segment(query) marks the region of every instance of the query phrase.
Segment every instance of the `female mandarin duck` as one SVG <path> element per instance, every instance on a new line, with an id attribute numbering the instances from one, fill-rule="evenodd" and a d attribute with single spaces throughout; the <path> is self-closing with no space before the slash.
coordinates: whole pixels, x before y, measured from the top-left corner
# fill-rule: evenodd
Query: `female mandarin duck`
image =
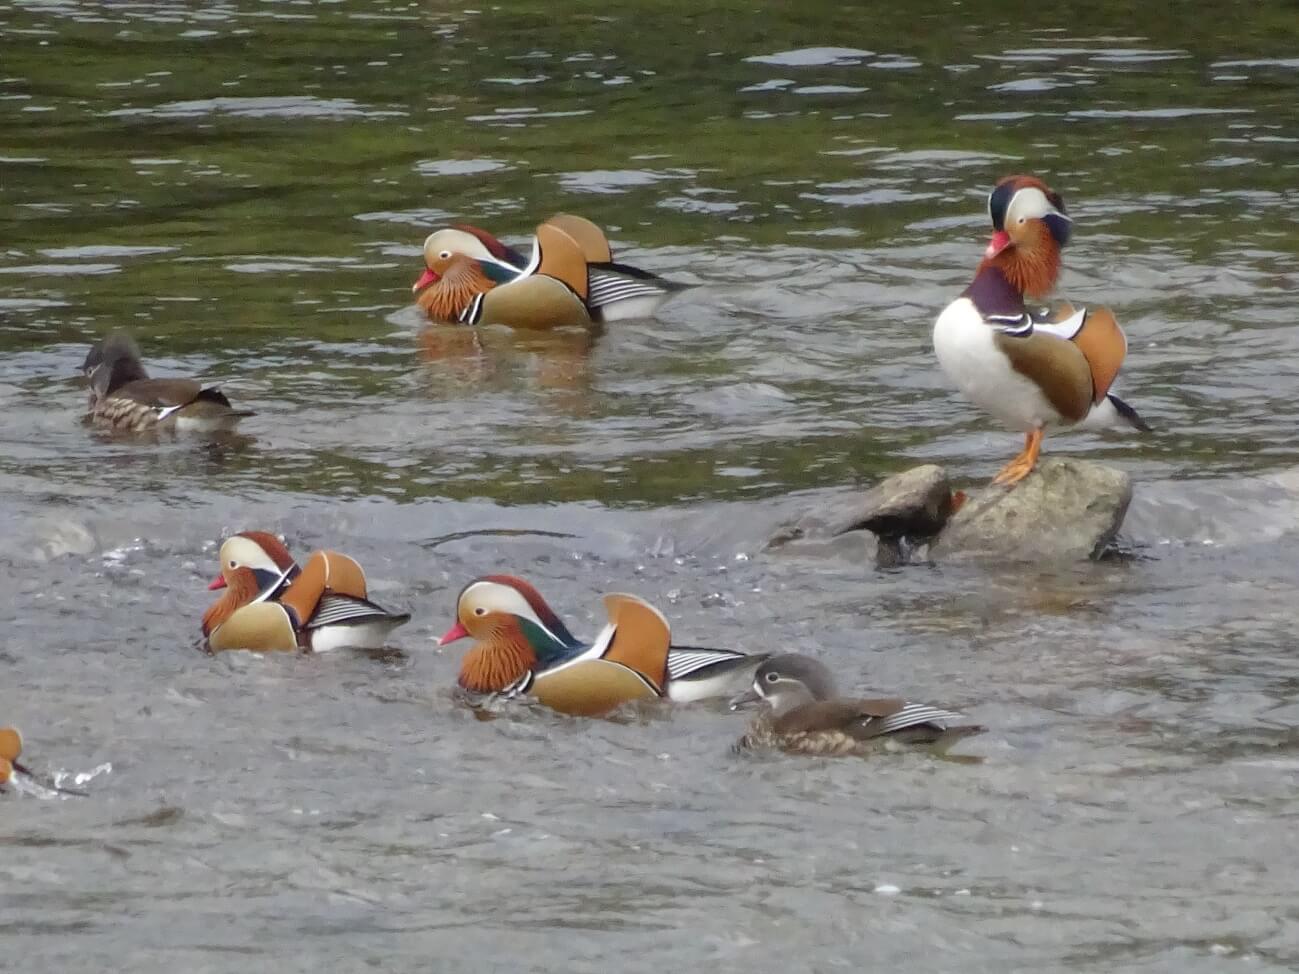
<path id="1" fill-rule="evenodd" d="M 1135 411 L 1110 391 L 1126 353 L 1126 338 L 1108 309 L 1077 309 L 1065 305 L 1052 311 L 1026 308 L 1025 298 L 1044 299 L 1053 288 L 1061 268 L 1061 248 L 1069 241 L 1071 226 L 1061 196 L 1036 177 L 1019 175 L 1003 178 L 988 198 L 994 232 L 971 285 L 937 318 L 932 339 L 941 367 L 967 398 L 1001 422 L 1025 433 L 1025 449 L 995 476 L 993 484 L 1015 485 L 1035 468 L 1046 429 L 1084 423 L 1097 426 L 1129 426 L 1145 432 L 1150 429 Z"/>
<path id="2" fill-rule="evenodd" d="M 738 749 L 775 747 L 796 754 L 835 756 L 866 754 L 889 742 L 930 745 L 941 753 L 961 738 L 984 732 L 982 725 L 952 724 L 965 718 L 960 713 L 898 699 L 860 699 L 839 697 L 830 671 L 816 659 L 789 653 L 768 659 L 757 669 L 750 689 L 731 700 L 731 710 L 757 703 L 765 704 L 763 712 L 736 745 Z"/>
<path id="3" fill-rule="evenodd" d="M 280 540 L 268 532 L 246 531 L 227 539 L 220 548 L 221 575 L 208 586 L 212 590 L 226 589 L 225 593 L 203 613 L 202 628 L 209 650 L 247 649 L 257 651 L 289 651 L 301 648 L 322 652 L 337 648 L 379 649 L 394 629 L 410 620 L 410 613 L 392 613 L 369 600 L 364 572 L 352 558 L 332 551 L 314 551 L 301 569 Z"/>
<path id="4" fill-rule="evenodd" d="M 585 218 L 559 213 L 537 228 L 531 260 L 485 231 L 465 224 L 434 232 L 424 242 L 425 272 L 413 286 L 419 305 L 432 320 L 454 323 L 504 323 L 518 327 L 549 328 L 563 325 L 601 323 L 648 316 L 682 286 L 635 267 L 614 261 L 605 233 Z M 559 281 L 567 290 L 560 290 L 547 278 Z"/>
<path id="5" fill-rule="evenodd" d="M 470 635 L 478 641 L 462 661 L 458 684 L 469 692 L 510 696 L 530 694 L 551 708 L 571 715 L 600 715 L 627 701 L 663 697 L 682 703 L 725 695 L 742 682 L 766 656 L 753 656 L 729 650 L 671 646 L 670 625 L 657 609 L 631 595 L 609 595 L 605 600 L 610 622 L 589 646 L 576 639 L 532 585 L 511 575 L 488 575 L 471 582 L 457 597 L 457 623 L 438 641 L 441 646 Z"/>
<path id="6" fill-rule="evenodd" d="M 134 341 L 125 333 L 115 333 L 91 347 L 81 369 L 90 381 L 89 417 L 96 425 L 122 432 L 138 432 L 160 430 L 211 432 L 232 430 L 241 419 L 255 414 L 250 411 L 236 410 L 216 386 L 205 387 L 193 379 L 151 379 L 141 362 L 139 350 Z"/>

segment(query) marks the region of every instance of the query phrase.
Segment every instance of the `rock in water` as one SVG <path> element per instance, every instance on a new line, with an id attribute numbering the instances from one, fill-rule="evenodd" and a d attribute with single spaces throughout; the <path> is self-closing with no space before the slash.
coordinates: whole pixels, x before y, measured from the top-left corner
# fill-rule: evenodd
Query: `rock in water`
<path id="1" fill-rule="evenodd" d="M 1116 537 L 1132 497 L 1131 478 L 1124 472 L 1091 461 L 1051 458 L 1040 461 L 1033 473 L 1011 489 L 991 487 L 981 491 L 958 510 L 929 550 L 934 562 L 971 558 L 1035 561 L 1072 561 L 1100 557 Z"/>
<path id="2" fill-rule="evenodd" d="M 815 538 L 832 538 L 854 531 L 866 529 L 878 537 L 877 561 L 888 566 L 903 561 L 902 542 L 914 545 L 926 542 L 939 532 L 952 513 L 953 503 L 951 488 L 945 471 L 937 465 L 924 465 L 889 477 L 862 494 L 835 498 L 779 529 L 768 542 L 767 548 L 775 548 L 792 541 Z"/>
<path id="3" fill-rule="evenodd" d="M 837 533 L 865 528 L 882 538 L 907 538 L 914 541 L 921 541 L 936 535 L 947 522 L 952 512 L 952 492 L 946 472 L 942 467 L 930 464 L 917 467 L 889 477 L 869 490 L 859 499 L 856 512 L 851 522 L 838 528 Z"/>

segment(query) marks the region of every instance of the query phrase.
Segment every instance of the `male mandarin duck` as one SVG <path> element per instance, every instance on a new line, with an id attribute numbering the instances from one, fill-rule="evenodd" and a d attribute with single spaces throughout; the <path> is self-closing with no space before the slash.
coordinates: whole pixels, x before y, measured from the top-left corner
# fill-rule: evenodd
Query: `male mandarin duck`
<path id="1" fill-rule="evenodd" d="M 232 430 L 242 418 L 254 415 L 251 411 L 236 410 L 216 386 L 204 386 L 196 380 L 176 378 L 151 379 L 144 367 L 136 343 L 125 333 L 115 333 L 95 344 L 88 353 L 81 369 L 90 381 L 89 417 L 96 425 L 122 432 L 137 432 L 161 430 L 212 432 Z"/>
<path id="2" fill-rule="evenodd" d="M 377 649 L 383 647 L 392 630 L 410 620 L 410 613 L 392 613 L 369 600 L 364 572 L 352 558 L 332 551 L 314 551 L 300 569 L 280 539 L 265 531 L 245 531 L 226 540 L 220 549 L 221 574 L 209 585 L 209 589 L 227 591 L 203 613 L 202 628 L 209 650 L 291 651 L 300 648 L 321 652 L 338 648 Z"/>
<path id="3" fill-rule="evenodd" d="M 30 772 L 18 760 L 22 752 L 23 740 L 20 732 L 15 727 L 0 727 L 0 788 L 12 781 L 16 772 L 30 777 Z"/>
<path id="4" fill-rule="evenodd" d="M 517 327 L 542 328 L 603 323 L 651 315 L 667 298 L 684 287 L 633 266 L 616 262 L 603 231 L 585 218 L 559 213 L 536 228 L 531 259 L 479 228 L 462 224 L 434 232 L 424 242 L 425 273 L 412 285 L 420 308 L 433 320 L 451 323 L 502 323 Z"/>
<path id="5" fill-rule="evenodd" d="M 553 709 L 575 715 L 599 716 L 630 700 L 665 697 L 679 703 L 726 695 L 748 678 L 754 667 L 766 657 L 727 650 L 672 646 L 669 624 L 658 610 L 632 595 L 610 595 L 604 599 L 610 622 L 589 646 L 574 636 L 531 584 L 509 575 L 487 575 L 472 582 L 464 588 L 457 599 L 457 622 L 438 640 L 441 646 L 470 635 L 477 640 L 462 662 L 458 681 L 461 687 L 476 694 L 531 695 Z"/>
<path id="6" fill-rule="evenodd" d="M 1150 429 L 1134 410 L 1110 391 L 1128 348 L 1124 334 L 1109 309 L 1075 309 L 1067 304 L 1053 310 L 1026 307 L 1025 299 L 1043 300 L 1052 291 L 1061 268 L 1061 249 L 1069 241 L 1071 226 L 1062 197 L 1034 176 L 1018 175 L 1002 179 L 990 195 L 988 205 L 994 232 L 970 286 L 939 315 L 932 340 L 942 369 L 967 398 L 1004 424 L 1025 433 L 1025 449 L 996 475 L 993 484 L 1015 485 L 1035 468 L 1046 429 L 1084 423 L 1090 426 L 1128 426 L 1145 432 Z"/>
<path id="7" fill-rule="evenodd" d="M 732 711 L 755 703 L 763 705 L 763 711 L 737 745 L 737 749 L 776 748 L 792 753 L 819 756 L 864 755 L 890 742 L 929 745 L 941 753 L 961 738 L 985 732 L 984 726 L 952 723 L 965 718 L 959 713 L 898 698 L 878 699 L 845 698 L 838 695 L 832 673 L 818 660 L 795 654 L 784 654 L 768 659 L 757 668 L 751 688 L 731 700 Z"/>

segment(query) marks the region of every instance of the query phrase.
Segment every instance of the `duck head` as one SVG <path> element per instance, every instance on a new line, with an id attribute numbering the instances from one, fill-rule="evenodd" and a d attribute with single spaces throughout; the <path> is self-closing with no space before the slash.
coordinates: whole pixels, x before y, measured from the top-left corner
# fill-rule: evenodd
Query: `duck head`
<path id="1" fill-rule="evenodd" d="M 238 609 L 275 590 L 282 581 L 294 574 L 297 566 L 288 550 L 276 536 L 264 531 L 247 531 L 233 536 L 224 542 L 219 551 L 221 574 L 208 585 L 209 590 L 226 590 L 224 594 L 205 611 L 203 618 L 203 631 L 208 637 Z"/>
<path id="2" fill-rule="evenodd" d="M 115 332 L 91 346 L 82 365 L 82 372 L 88 380 L 94 395 L 105 396 L 130 382 L 149 378 L 148 372 L 143 366 L 138 346 L 130 336 L 123 332 Z"/>
<path id="3" fill-rule="evenodd" d="M 784 654 L 769 659 L 756 670 L 753 683 L 749 689 L 731 699 L 730 710 L 736 710 L 758 703 L 766 703 L 771 709 L 774 717 L 779 717 L 797 708 L 814 702 L 832 699 L 837 695 L 834 679 L 828 668 L 815 659 L 795 654 Z"/>
<path id="4" fill-rule="evenodd" d="M 433 261 L 454 254 L 460 254 L 479 261 L 496 262 L 522 267 L 527 263 L 527 258 L 516 250 L 507 246 L 485 230 L 468 224 L 457 224 L 430 234 L 423 243 L 423 252 L 426 266 L 432 265 Z"/>
<path id="5" fill-rule="evenodd" d="M 462 662 L 458 683 L 465 689 L 480 693 L 501 691 L 525 675 L 529 670 L 562 660 L 581 646 L 534 587 L 522 579 L 507 575 L 488 575 L 475 580 L 463 589 L 457 599 L 457 622 L 437 641 L 440 647 L 465 637 L 477 640 Z"/>
<path id="6" fill-rule="evenodd" d="M 989 196 L 988 209 L 994 232 L 984 253 L 981 267 L 996 267 L 1020 293 L 1036 298 L 1045 297 L 1053 288 L 1061 267 L 1061 250 L 1069 241 L 1072 220 L 1066 215 L 1063 198 L 1038 178 L 1026 175 L 1015 175 L 1002 178 Z"/>

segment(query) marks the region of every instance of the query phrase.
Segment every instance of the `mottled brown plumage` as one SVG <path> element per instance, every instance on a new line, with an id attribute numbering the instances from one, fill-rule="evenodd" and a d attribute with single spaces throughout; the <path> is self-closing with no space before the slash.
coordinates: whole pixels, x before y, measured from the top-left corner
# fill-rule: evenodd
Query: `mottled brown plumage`
<path id="1" fill-rule="evenodd" d="M 948 710 L 908 702 L 900 698 L 862 699 L 838 697 L 830 671 L 816 660 L 792 653 L 770 658 L 757 669 L 751 689 L 732 700 L 732 709 L 752 703 L 763 703 L 764 709 L 737 744 L 738 749 L 775 748 L 798 754 L 837 756 L 869 753 L 885 742 L 913 745 L 931 745 L 943 751 L 958 739 L 984 731 L 979 725 L 951 725 L 962 715 Z"/>
<path id="2" fill-rule="evenodd" d="M 232 430 L 241 419 L 255 414 L 249 411 L 235 410 L 225 395 L 215 387 L 205 387 L 196 380 L 180 378 L 150 378 L 141 362 L 138 347 L 128 335 L 118 332 L 92 347 L 82 367 L 90 380 L 89 415 L 94 425 L 120 432 L 137 433 L 158 430 L 191 430 L 209 432 Z"/>

